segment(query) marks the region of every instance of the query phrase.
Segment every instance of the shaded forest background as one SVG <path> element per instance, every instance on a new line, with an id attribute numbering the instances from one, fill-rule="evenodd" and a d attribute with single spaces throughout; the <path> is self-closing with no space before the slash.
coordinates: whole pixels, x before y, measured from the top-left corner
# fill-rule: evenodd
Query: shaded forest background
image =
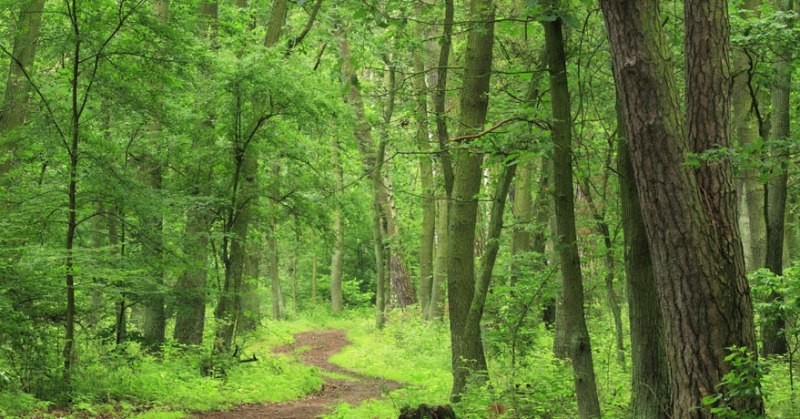
<path id="1" fill-rule="evenodd" d="M 123 387 L 123 376 L 159 370 L 211 382 L 236 382 L 239 357 L 289 336 L 291 327 L 352 323 L 357 343 L 375 341 L 377 354 L 414 358 L 431 369 L 430 387 L 405 396 L 409 403 L 452 401 L 463 413 L 482 415 L 491 403 L 502 403 L 509 417 L 694 417 L 795 416 L 794 359 L 800 343 L 800 270 L 793 264 L 798 255 L 796 146 L 796 4 L 792 1 L 626 1 L 226 0 L 0 0 L 3 101 L 0 111 L 0 414 L 11 416 L 55 406 L 86 407 L 104 403 L 153 407 L 164 395 Z M 264 359 L 256 374 L 301 380 L 308 371 Z M 309 378 L 288 399 L 321 385 Z M 177 410 L 206 410 L 219 405 L 172 405 Z"/>

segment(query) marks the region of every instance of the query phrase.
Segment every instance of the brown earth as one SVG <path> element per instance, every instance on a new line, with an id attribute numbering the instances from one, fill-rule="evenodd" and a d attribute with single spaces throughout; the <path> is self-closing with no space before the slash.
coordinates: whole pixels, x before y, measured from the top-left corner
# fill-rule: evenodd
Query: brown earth
<path id="1" fill-rule="evenodd" d="M 303 362 L 329 372 L 350 377 L 351 379 L 341 379 L 325 378 L 321 390 L 302 399 L 277 403 L 241 405 L 231 411 L 214 411 L 194 414 L 192 418 L 200 419 L 312 419 L 328 413 L 340 403 L 355 405 L 369 399 L 379 398 L 383 393 L 400 387 L 400 383 L 389 380 L 365 376 L 330 363 L 328 359 L 350 343 L 346 337 L 346 332 L 342 330 L 325 330 L 321 331 L 312 331 L 296 334 L 294 343 L 277 348 L 273 352 L 277 354 L 293 354 Z"/>

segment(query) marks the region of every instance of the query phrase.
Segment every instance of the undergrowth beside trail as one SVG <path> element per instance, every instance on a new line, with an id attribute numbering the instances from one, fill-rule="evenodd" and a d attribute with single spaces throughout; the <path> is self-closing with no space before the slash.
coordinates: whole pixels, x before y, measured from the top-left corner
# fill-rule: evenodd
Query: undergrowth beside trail
<path id="1" fill-rule="evenodd" d="M 303 313 L 279 322 L 265 320 L 258 332 L 238 339 L 243 359 L 256 354 L 258 362 L 238 363 L 233 360 L 222 366 L 225 375 L 211 377 L 201 374 L 203 362 L 208 359 L 208 350 L 165 345 L 160 359 L 146 354 L 134 343 L 122 350 L 102 352 L 99 348 L 83 348 L 81 362 L 76 370 L 70 410 L 55 409 L 51 403 L 20 391 L 0 390 L 0 418 L 30 417 L 173 419 L 185 417 L 188 412 L 228 409 L 244 403 L 257 403 L 297 399 L 320 388 L 325 378 L 342 378 L 337 375 L 304 365 L 289 356 L 271 355 L 272 348 L 292 342 L 294 333 L 317 329 L 343 329 L 352 343 L 330 361 L 361 374 L 402 382 L 403 388 L 385 392 L 383 397 L 356 405 L 340 404 L 327 415 L 327 419 L 395 418 L 403 406 L 448 404 L 451 383 L 449 333 L 446 321 L 424 322 L 415 307 L 390 311 L 385 329 L 375 329 L 372 309 L 355 309 L 338 316 L 331 316 L 323 309 Z M 571 418 L 577 415 L 569 363 L 552 356 L 553 334 L 540 325 L 519 343 L 512 358 L 508 338 L 503 329 L 487 324 L 483 332 L 490 373 L 490 380 L 469 386 L 461 402 L 453 405 L 459 418 L 483 418 L 489 416 L 487 408 L 500 403 L 509 418 Z M 621 366 L 616 359 L 613 325 L 596 319 L 590 323 L 596 376 L 604 418 L 626 418 L 630 393 L 630 358 Z M 786 361 L 770 361 L 763 380 L 768 417 L 791 418 L 796 410 L 793 391 L 787 386 L 789 374 Z"/>

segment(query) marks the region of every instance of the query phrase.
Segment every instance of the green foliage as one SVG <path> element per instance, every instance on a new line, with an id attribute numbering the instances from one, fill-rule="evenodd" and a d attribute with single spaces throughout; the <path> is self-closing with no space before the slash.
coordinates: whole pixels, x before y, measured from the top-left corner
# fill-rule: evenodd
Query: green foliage
<path id="1" fill-rule="evenodd" d="M 757 360 L 755 356 L 744 347 L 729 347 L 730 354 L 724 358 L 730 369 L 723 377 L 716 394 L 710 395 L 703 398 L 703 406 L 708 412 L 716 417 L 727 418 L 759 418 L 764 416 L 752 412 L 737 410 L 734 402 L 738 400 L 758 399 L 762 397 L 761 386 L 761 380 L 764 374 L 762 365 Z"/>

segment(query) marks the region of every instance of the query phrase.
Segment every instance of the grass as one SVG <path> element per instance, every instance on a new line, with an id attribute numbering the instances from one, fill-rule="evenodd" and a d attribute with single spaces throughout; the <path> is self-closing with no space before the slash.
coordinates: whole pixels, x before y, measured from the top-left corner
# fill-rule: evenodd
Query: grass
<path id="1" fill-rule="evenodd" d="M 405 311 L 396 310 L 389 313 L 386 327 L 382 331 L 374 328 L 372 309 L 353 310 L 339 316 L 330 316 L 323 310 L 305 313 L 280 322 L 266 321 L 256 334 L 240 339 L 244 357 L 258 356 L 259 362 L 227 364 L 224 378 L 203 377 L 199 370 L 206 353 L 166 346 L 161 360 L 144 354 L 134 345 L 112 356 L 87 349 L 75 374 L 72 411 L 48 411 L 49 404 L 25 393 L 0 390 L 0 417 L 55 417 L 84 418 L 100 416 L 146 419 L 177 419 L 195 411 L 228 409 L 240 404 L 290 400 L 299 398 L 320 388 L 324 378 L 354 380 L 350 375 L 323 371 L 300 363 L 294 357 L 271 355 L 272 348 L 292 342 L 295 333 L 316 329 L 345 329 L 352 344 L 331 359 L 333 363 L 361 374 L 403 382 L 403 388 L 384 392 L 384 397 L 356 405 L 340 404 L 326 418 L 395 418 L 403 406 L 447 404 L 451 384 L 449 334 L 446 323 L 421 321 L 417 312 L 412 308 Z M 461 403 L 453 405 L 459 418 L 486 417 L 489 404 L 501 402 L 520 417 L 572 418 L 577 415 L 570 364 L 552 356 L 553 334 L 541 328 L 532 332 L 513 366 L 507 351 L 507 338 L 489 325 L 484 333 L 491 380 L 485 384 L 470 386 Z M 630 365 L 621 366 L 616 362 L 612 327 L 607 322 L 597 320 L 590 322 L 596 375 L 604 418 L 626 418 L 630 390 L 629 377 Z M 798 407 L 795 394 L 788 386 L 789 374 L 786 362 L 772 361 L 762 383 L 769 417 L 795 418 Z"/>

